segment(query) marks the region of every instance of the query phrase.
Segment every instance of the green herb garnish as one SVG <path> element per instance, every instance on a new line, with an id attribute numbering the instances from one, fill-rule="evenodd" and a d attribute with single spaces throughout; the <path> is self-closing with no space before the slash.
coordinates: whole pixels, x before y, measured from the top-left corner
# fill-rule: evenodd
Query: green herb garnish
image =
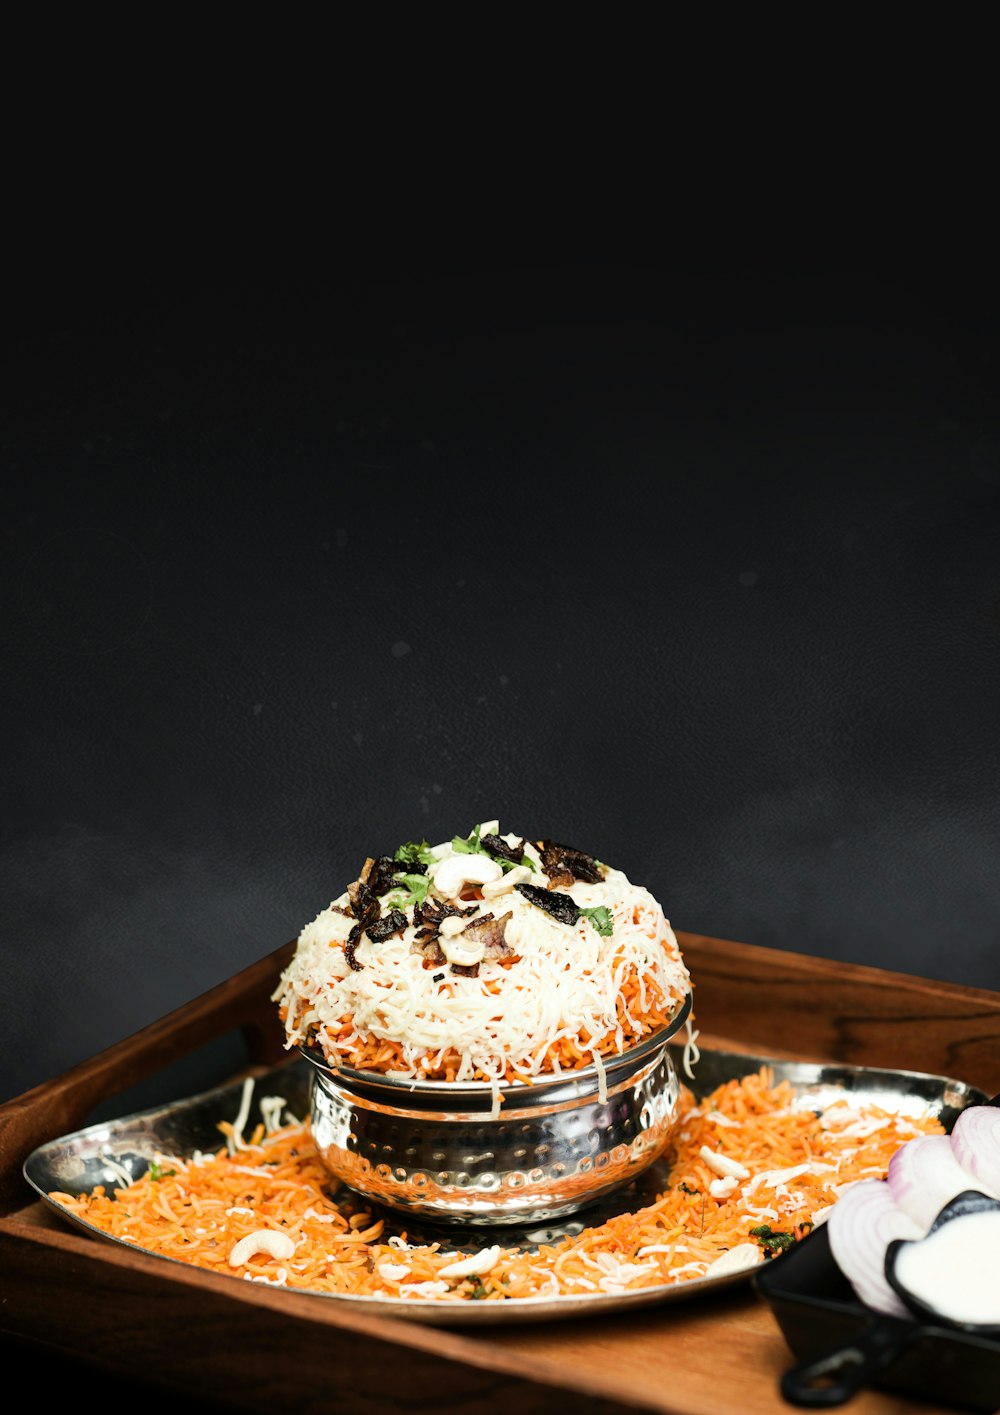
<path id="1" fill-rule="evenodd" d="M 401 873 L 394 878 L 393 888 L 384 898 L 384 903 L 391 907 L 398 907 L 404 910 L 412 904 L 423 904 L 426 900 L 430 886 L 430 880 L 426 875 Z"/>
<path id="2" fill-rule="evenodd" d="M 525 851 L 523 858 L 520 862 L 507 859 L 499 853 L 494 853 L 480 840 L 482 825 L 476 825 L 467 838 L 454 836 L 451 843 L 455 853 L 466 854 L 481 854 L 499 863 L 503 872 L 506 873 L 522 864 L 534 875 L 536 867 Z"/>
<path id="3" fill-rule="evenodd" d="M 467 838 L 455 836 L 452 840 L 452 848 L 457 853 L 472 853 L 487 854 L 486 849 L 480 844 L 480 836 L 481 826 L 477 824 Z"/>
<path id="4" fill-rule="evenodd" d="M 151 1161 L 148 1170 L 151 1180 L 158 1181 L 166 1177 L 170 1177 L 176 1175 L 176 1170 L 172 1168 L 168 1170 L 163 1169 L 161 1165 L 155 1161 Z"/>
<path id="5" fill-rule="evenodd" d="M 692 1195 L 698 1195 L 701 1191 L 691 1187 L 683 1180 L 678 1187 L 680 1191 Z"/>
<path id="6" fill-rule="evenodd" d="M 404 873 L 396 877 L 405 885 L 408 891 L 418 903 L 424 903 L 431 883 L 426 875 Z"/>
<path id="7" fill-rule="evenodd" d="M 783 1252 L 793 1246 L 796 1241 L 794 1234 L 787 1232 L 773 1231 L 768 1224 L 764 1224 L 750 1230 L 750 1235 L 756 1238 L 770 1256 Z"/>
<path id="8" fill-rule="evenodd" d="M 394 860 L 410 864 L 417 863 L 429 864 L 435 861 L 434 852 L 425 838 L 419 842 L 407 841 L 395 851 Z"/>
<path id="9" fill-rule="evenodd" d="M 581 916 L 589 918 L 594 927 L 601 936 L 610 937 L 614 931 L 613 917 L 610 910 L 605 906 L 597 906 L 589 908 L 583 908 L 579 911 Z"/>

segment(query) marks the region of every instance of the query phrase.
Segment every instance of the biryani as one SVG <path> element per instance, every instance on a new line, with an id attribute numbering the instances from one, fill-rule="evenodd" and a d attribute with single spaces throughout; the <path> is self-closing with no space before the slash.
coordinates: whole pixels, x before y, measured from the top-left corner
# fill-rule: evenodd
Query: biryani
<path id="1" fill-rule="evenodd" d="M 413 1081 L 488 1082 L 496 1089 L 594 1065 L 602 1077 L 605 1060 L 623 1053 L 672 1021 L 693 986 L 675 935 L 656 898 L 620 871 L 581 850 L 546 840 L 502 832 L 496 819 L 441 844 L 409 840 L 391 855 L 366 858 L 358 877 L 300 932 L 294 954 L 273 995 L 284 1024 L 287 1045 L 317 1048 L 333 1069 L 345 1066 Z"/>

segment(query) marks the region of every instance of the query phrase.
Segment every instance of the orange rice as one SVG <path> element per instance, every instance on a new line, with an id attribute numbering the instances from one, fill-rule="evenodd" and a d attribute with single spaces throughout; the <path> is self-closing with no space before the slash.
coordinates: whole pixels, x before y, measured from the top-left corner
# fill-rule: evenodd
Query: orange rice
<path id="1" fill-rule="evenodd" d="M 594 1046 L 585 1026 L 573 1037 L 561 1037 L 554 1043 L 540 1047 L 540 1073 L 548 1076 L 556 1072 L 579 1070 L 594 1064 L 594 1050 L 603 1058 L 611 1058 L 622 1053 L 667 1025 L 675 1015 L 681 998 L 667 998 L 651 971 L 640 976 L 633 967 L 624 976 L 616 1004 L 625 1044 L 620 1053 L 614 1032 L 609 1032 Z M 333 1067 L 346 1061 L 353 1068 L 381 1073 L 406 1071 L 403 1043 L 368 1034 L 342 1054 L 314 1039 Z M 428 1053 L 417 1061 L 419 1079 L 455 1082 L 462 1058 L 453 1047 L 435 1057 Z M 341 1019 L 338 1041 L 350 1035 L 355 1025 L 353 1016 L 347 1015 Z M 510 1083 L 531 1084 L 531 1079 L 518 1074 L 509 1064 L 503 1079 Z M 490 1077 L 477 1068 L 469 1079 L 485 1081 Z M 505 960 L 501 966 L 511 966 L 517 957 Z M 286 1021 L 286 1009 L 279 1008 L 281 1021 Z"/>
<path id="2" fill-rule="evenodd" d="M 480 1277 L 439 1278 L 438 1273 L 461 1256 L 437 1243 L 408 1246 L 405 1236 L 384 1238 L 384 1223 L 369 1210 L 337 1205 L 336 1188 L 313 1145 L 307 1123 L 293 1123 L 266 1135 L 262 1126 L 232 1154 L 233 1126 L 219 1126 L 230 1142 L 212 1156 L 158 1157 L 159 1179 L 148 1173 L 129 1186 L 77 1195 L 55 1192 L 48 1196 L 75 1216 L 138 1248 L 242 1279 L 320 1293 L 386 1298 L 431 1297 L 444 1302 L 600 1295 L 681 1282 L 703 1277 L 707 1265 L 741 1243 L 760 1243 L 765 1257 L 767 1234 L 752 1234 L 754 1227 L 800 1240 L 851 1181 L 884 1177 L 893 1152 L 916 1134 L 944 1133 L 937 1119 L 904 1115 L 838 1100 L 821 1113 L 794 1107 L 794 1090 L 764 1070 L 724 1084 L 698 1105 L 685 1088 L 675 1137 L 663 1158 L 669 1163 L 668 1184 L 652 1203 L 531 1253 L 513 1246 L 501 1250 L 492 1271 Z M 287 1261 L 258 1253 L 240 1267 L 229 1266 L 229 1254 L 240 1238 L 270 1228 L 290 1236 L 296 1249 Z M 717 1177 L 700 1153 L 704 1147 L 738 1161 L 751 1173 L 728 1199 L 714 1198 L 710 1186 Z M 790 1178 L 779 1173 L 804 1165 L 810 1168 Z"/>

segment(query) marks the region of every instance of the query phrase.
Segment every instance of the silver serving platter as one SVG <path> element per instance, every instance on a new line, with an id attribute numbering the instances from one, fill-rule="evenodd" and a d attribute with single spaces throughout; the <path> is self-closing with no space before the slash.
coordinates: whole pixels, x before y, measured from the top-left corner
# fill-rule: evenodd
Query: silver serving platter
<path id="1" fill-rule="evenodd" d="M 77 1194 L 121 1183 L 121 1170 L 136 1180 L 156 1155 L 190 1156 L 197 1150 L 214 1153 L 220 1147 L 219 1121 L 233 1121 L 239 1110 L 244 1078 L 240 1078 L 201 1094 L 88 1127 L 46 1142 L 31 1153 L 22 1167 L 27 1182 L 62 1220 L 101 1240 L 135 1252 L 138 1246 L 114 1237 L 70 1213 L 48 1195 L 53 1191 Z M 698 1100 L 725 1082 L 770 1067 L 776 1083 L 787 1080 L 796 1091 L 795 1106 L 819 1110 L 841 1098 L 914 1117 L 936 1116 L 948 1131 L 966 1105 L 985 1103 L 987 1094 L 958 1079 L 918 1072 L 785 1061 L 764 1056 L 703 1049 L 688 1084 Z M 561 1320 L 686 1300 L 749 1282 L 754 1269 L 717 1277 L 632 1289 L 622 1293 L 510 1299 L 504 1302 L 443 1302 L 431 1299 L 296 1293 L 384 1316 L 449 1327 Z M 651 1203 L 667 1182 L 667 1165 L 660 1159 L 630 1185 L 576 1213 L 567 1221 L 517 1228 L 431 1226 L 358 1197 L 355 1207 L 369 1209 L 385 1220 L 384 1239 L 405 1230 L 411 1243 L 440 1241 L 447 1250 L 471 1254 L 497 1243 L 534 1250 Z M 307 1113 L 312 1066 L 298 1056 L 256 1077 L 246 1131 L 261 1121 L 260 1097 L 283 1096 L 287 1110 L 301 1119 Z M 337 1193 L 338 1207 L 350 1213 L 350 1190 Z M 197 1273 L 200 1269 L 163 1255 L 153 1255 Z"/>

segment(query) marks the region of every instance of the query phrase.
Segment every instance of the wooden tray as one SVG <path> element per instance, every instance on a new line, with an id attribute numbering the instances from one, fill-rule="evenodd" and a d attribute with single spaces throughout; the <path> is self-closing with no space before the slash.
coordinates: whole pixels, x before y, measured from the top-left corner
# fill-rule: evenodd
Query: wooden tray
<path id="1" fill-rule="evenodd" d="M 69 1072 L 0 1107 L 0 1335 L 30 1344 L 24 1348 L 85 1363 L 108 1379 L 135 1377 L 192 1398 L 274 1413 L 337 1406 L 350 1413 L 447 1409 L 451 1415 L 515 1407 L 521 1412 L 669 1412 L 673 1415 L 737 1415 L 786 1409 L 777 1391 L 780 1374 L 793 1360 L 769 1310 L 749 1287 L 618 1317 L 458 1331 L 360 1315 L 302 1293 L 280 1292 L 100 1243 L 64 1226 L 24 1183 L 20 1165 L 36 1144 L 82 1127 L 93 1111 L 146 1077 L 154 1077 L 188 1054 L 237 1030 L 247 1044 L 252 1075 L 285 1055 L 270 995 L 294 946 L 291 942 L 227 982 Z M 697 1020 L 705 1044 L 761 1054 L 934 1072 L 959 1078 L 992 1094 L 1000 1090 L 1000 994 L 690 934 L 678 934 L 694 982 Z M 892 1395 L 868 1392 L 851 1401 L 851 1412 L 918 1412 L 922 1407 Z"/>

